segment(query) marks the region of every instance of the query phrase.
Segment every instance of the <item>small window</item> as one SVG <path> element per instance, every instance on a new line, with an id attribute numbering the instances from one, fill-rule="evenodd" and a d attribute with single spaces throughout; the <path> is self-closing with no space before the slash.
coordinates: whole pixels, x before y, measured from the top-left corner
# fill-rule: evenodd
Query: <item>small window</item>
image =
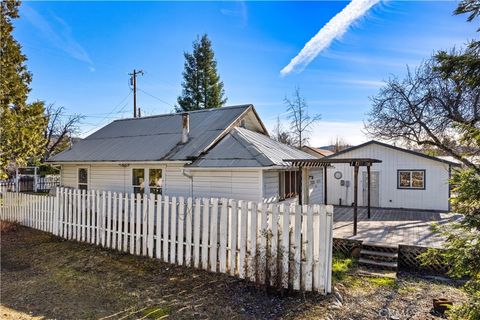
<path id="1" fill-rule="evenodd" d="M 300 183 L 300 173 L 297 171 L 280 171 L 279 174 L 279 197 L 281 201 L 288 198 L 296 197 L 299 193 Z"/>
<path id="2" fill-rule="evenodd" d="M 143 194 L 145 191 L 145 170 L 143 169 L 132 169 L 132 181 L 133 191 L 136 195 L 138 193 Z"/>
<path id="3" fill-rule="evenodd" d="M 79 168 L 78 171 L 78 189 L 83 190 L 87 190 L 88 188 L 88 169 L 86 168 Z"/>
<path id="4" fill-rule="evenodd" d="M 149 169 L 149 192 L 155 194 L 162 194 L 162 170 L 160 169 Z"/>
<path id="5" fill-rule="evenodd" d="M 397 176 L 398 186 L 397 184 L 398 189 L 425 189 L 425 170 L 398 170 L 398 178 Z"/>

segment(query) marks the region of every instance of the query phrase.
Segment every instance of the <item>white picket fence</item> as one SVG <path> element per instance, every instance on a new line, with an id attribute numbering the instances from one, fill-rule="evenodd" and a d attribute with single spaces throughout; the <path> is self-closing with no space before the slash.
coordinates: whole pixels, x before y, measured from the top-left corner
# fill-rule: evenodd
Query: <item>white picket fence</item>
<path id="1" fill-rule="evenodd" d="M 331 292 L 332 238 L 332 221 L 333 207 L 322 205 L 298 205 L 268 204 L 222 199 L 174 197 L 78 190 L 58 188 L 55 196 L 49 196 L 4 192 L 0 208 L 0 217 L 5 220 L 18 222 L 23 225 L 49 232 L 67 239 L 90 243 L 136 255 L 143 255 L 173 264 L 198 268 L 214 272 L 226 273 L 264 285 L 308 291 L 315 291 L 324 294 Z"/>

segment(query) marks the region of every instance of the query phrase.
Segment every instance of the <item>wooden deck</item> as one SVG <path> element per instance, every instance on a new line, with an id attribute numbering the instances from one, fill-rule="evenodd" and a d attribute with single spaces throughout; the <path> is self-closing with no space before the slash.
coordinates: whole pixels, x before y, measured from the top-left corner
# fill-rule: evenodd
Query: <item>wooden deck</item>
<path id="1" fill-rule="evenodd" d="M 361 240 L 365 242 L 383 243 L 394 245 L 400 244 L 430 247 L 442 247 L 443 243 L 443 239 L 430 228 L 434 222 L 440 225 L 456 220 L 461 216 L 457 214 L 416 210 L 394 209 L 379 208 L 371 209 L 371 219 L 367 219 L 367 212 L 366 208 L 358 208 L 358 231 L 356 236 L 353 236 L 353 207 L 335 207 L 334 212 L 334 224 L 333 229 L 334 237 L 339 238 Z"/>

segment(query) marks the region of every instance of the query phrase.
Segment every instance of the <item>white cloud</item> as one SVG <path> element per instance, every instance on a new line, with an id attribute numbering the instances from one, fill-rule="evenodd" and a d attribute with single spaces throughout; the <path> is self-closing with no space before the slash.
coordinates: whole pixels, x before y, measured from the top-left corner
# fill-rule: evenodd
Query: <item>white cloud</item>
<path id="1" fill-rule="evenodd" d="M 242 19 L 242 25 L 244 28 L 247 24 L 248 20 L 248 14 L 247 7 L 245 1 L 240 1 L 234 4 L 236 4 L 236 9 L 220 9 L 221 14 L 228 16 L 229 16 Z"/>
<path id="2" fill-rule="evenodd" d="M 22 13 L 25 17 L 34 27 L 40 31 L 43 37 L 47 39 L 52 45 L 66 53 L 73 58 L 88 64 L 89 70 L 93 72 L 95 69 L 93 65 L 93 62 L 87 52 L 79 42 L 73 36 L 71 28 L 64 20 L 57 16 L 53 15 L 50 22 L 31 7 L 25 4 L 22 9 Z"/>
<path id="3" fill-rule="evenodd" d="M 310 145 L 316 147 L 328 145 L 338 137 L 350 144 L 355 145 L 371 140 L 362 132 L 364 126 L 362 121 L 320 121 L 312 130 L 310 138 Z"/>
<path id="4" fill-rule="evenodd" d="M 345 79 L 339 81 L 348 84 L 349 84 L 360 87 L 375 88 L 379 88 L 385 86 L 385 82 L 383 81 L 372 80 L 358 79 Z"/>
<path id="5" fill-rule="evenodd" d="M 324 26 L 320 30 L 304 47 L 297 56 L 292 59 L 289 64 L 282 69 L 280 73 L 283 76 L 295 70 L 302 69 L 312 61 L 319 53 L 330 45 L 333 40 L 342 36 L 354 22 L 363 16 L 373 5 L 377 4 L 381 0 L 352 0 L 343 10 L 336 15 Z"/>
<path id="6" fill-rule="evenodd" d="M 311 130 L 309 145 L 316 147 L 326 146 L 332 143 L 337 137 L 349 144 L 354 145 L 360 144 L 372 139 L 363 134 L 364 125 L 362 121 L 345 121 L 321 120 L 312 127 Z M 276 123 L 277 116 L 263 118 L 264 123 L 268 129 L 269 133 L 272 134 Z M 288 129 L 289 125 L 289 121 L 285 118 L 285 114 L 279 114 L 283 128 Z"/>

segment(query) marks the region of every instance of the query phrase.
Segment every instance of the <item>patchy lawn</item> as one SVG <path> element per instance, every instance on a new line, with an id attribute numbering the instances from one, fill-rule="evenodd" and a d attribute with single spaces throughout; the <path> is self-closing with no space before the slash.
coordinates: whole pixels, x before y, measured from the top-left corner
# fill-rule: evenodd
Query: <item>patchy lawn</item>
<path id="1" fill-rule="evenodd" d="M 1 298 L 0 319 L 38 319 L 45 318 L 68 319 L 96 319 L 104 317 L 111 319 L 162 319 L 167 317 L 176 319 L 207 318 L 307 319 L 390 319 L 386 315 L 395 315 L 402 319 L 434 319 L 430 312 L 433 297 L 446 297 L 458 301 L 464 297 L 461 291 L 451 286 L 410 277 L 402 277 L 398 280 L 384 277 L 360 276 L 353 260 L 336 258 L 334 266 L 334 282 L 343 303 L 334 303 L 340 297 L 313 295 L 269 293 L 246 282 L 221 274 L 216 274 L 194 269 L 169 265 L 152 259 L 127 255 L 85 244 L 66 241 L 46 233 L 24 227 L 8 227 L 1 223 Z"/>

